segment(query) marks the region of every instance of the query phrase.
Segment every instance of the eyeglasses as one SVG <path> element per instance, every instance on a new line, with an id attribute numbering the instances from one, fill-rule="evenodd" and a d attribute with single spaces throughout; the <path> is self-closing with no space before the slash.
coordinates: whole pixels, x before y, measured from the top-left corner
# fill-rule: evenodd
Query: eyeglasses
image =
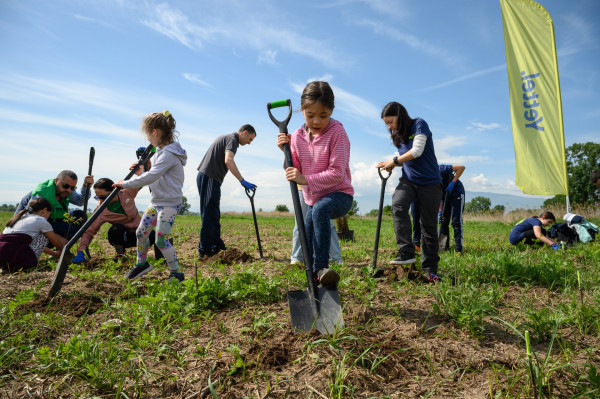
<path id="1" fill-rule="evenodd" d="M 93 198 L 98 201 L 102 201 L 106 199 L 109 196 L 107 195 L 98 195 Z"/>
<path id="2" fill-rule="evenodd" d="M 63 189 L 72 189 L 70 190 L 75 191 L 77 187 L 75 186 L 77 185 L 70 185 L 65 183 L 61 181 L 61 185 Z"/>

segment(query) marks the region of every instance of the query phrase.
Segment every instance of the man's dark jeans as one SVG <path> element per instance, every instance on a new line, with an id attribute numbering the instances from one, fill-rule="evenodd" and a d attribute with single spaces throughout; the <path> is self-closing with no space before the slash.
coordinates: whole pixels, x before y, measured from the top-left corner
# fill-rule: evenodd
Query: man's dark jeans
<path id="1" fill-rule="evenodd" d="M 202 223 L 200 233 L 200 241 L 198 247 L 199 255 L 202 256 L 206 255 L 211 256 L 226 248 L 224 243 L 220 236 L 221 229 L 220 220 L 220 208 L 221 184 L 217 181 L 207 176 L 201 172 L 198 172 L 197 179 L 197 185 L 200 198 L 200 211 Z"/>

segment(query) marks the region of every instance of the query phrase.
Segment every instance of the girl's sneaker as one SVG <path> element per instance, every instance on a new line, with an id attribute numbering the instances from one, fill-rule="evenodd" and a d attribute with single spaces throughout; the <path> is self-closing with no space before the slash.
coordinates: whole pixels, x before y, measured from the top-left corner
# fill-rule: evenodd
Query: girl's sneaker
<path id="1" fill-rule="evenodd" d="M 151 265 L 147 262 L 144 263 L 146 264 L 140 265 L 136 264 L 129 272 L 126 276 L 126 279 L 132 280 L 140 277 L 146 274 L 153 269 Z"/>
<path id="2" fill-rule="evenodd" d="M 182 282 L 184 279 L 184 273 L 177 271 L 170 271 L 169 277 L 168 280 L 169 282 L 173 281 Z"/>

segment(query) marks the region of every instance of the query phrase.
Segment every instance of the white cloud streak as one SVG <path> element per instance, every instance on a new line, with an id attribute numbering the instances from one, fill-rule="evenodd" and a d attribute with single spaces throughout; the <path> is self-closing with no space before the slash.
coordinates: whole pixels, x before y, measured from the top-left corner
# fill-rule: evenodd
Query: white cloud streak
<path id="1" fill-rule="evenodd" d="M 141 20 L 142 24 L 172 39 L 193 50 L 198 50 L 208 43 L 219 41 L 220 45 L 226 44 L 234 47 L 251 48 L 258 52 L 257 58 L 259 62 L 267 63 L 274 63 L 277 52 L 281 51 L 311 58 L 329 67 L 340 69 L 348 67 L 354 63 L 351 58 L 339 51 L 325 40 L 309 37 L 290 29 L 294 24 L 289 21 L 279 21 L 280 18 L 269 18 L 270 16 L 253 6 L 240 2 L 234 7 L 228 7 L 229 12 L 225 18 L 221 19 L 213 17 L 210 21 L 205 21 L 198 17 L 189 16 L 173 6 L 162 4 L 156 5 L 146 17 Z"/>
<path id="2" fill-rule="evenodd" d="M 470 74 L 436 85 L 423 88 L 419 91 L 430 91 L 446 87 L 457 83 L 487 75 L 488 74 L 506 70 L 506 64 L 502 64 L 494 67 L 474 72 Z"/>
<path id="3" fill-rule="evenodd" d="M 212 85 L 199 77 L 198 75 L 189 73 L 183 73 L 183 77 L 187 80 L 193 83 L 200 85 L 200 86 L 211 87 Z"/>
<path id="4" fill-rule="evenodd" d="M 354 23 L 358 26 L 370 28 L 373 32 L 404 44 L 416 50 L 417 50 L 441 60 L 445 63 L 452 66 L 456 66 L 460 64 L 457 57 L 453 56 L 449 51 L 432 44 L 414 35 L 405 33 L 393 27 L 387 25 L 377 20 L 373 20 L 364 18 L 366 19 L 355 20 Z"/>

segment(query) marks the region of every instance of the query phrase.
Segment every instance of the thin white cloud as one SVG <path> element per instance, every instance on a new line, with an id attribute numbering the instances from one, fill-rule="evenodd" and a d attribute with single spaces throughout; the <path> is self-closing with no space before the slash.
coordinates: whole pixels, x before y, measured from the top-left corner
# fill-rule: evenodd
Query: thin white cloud
<path id="1" fill-rule="evenodd" d="M 193 83 L 203 86 L 207 87 L 211 87 L 212 85 L 207 82 L 199 77 L 198 75 L 189 73 L 183 73 L 183 77 L 187 80 Z"/>
<path id="2" fill-rule="evenodd" d="M 212 35 L 219 32 L 220 29 L 213 27 L 205 28 L 191 22 L 185 14 L 179 10 L 166 4 L 158 4 L 153 8 L 152 13 L 148 18 L 142 20 L 141 23 L 154 30 L 174 40 L 179 42 L 190 49 L 197 50 L 201 48 L 204 41 L 208 41 Z"/>
<path id="3" fill-rule="evenodd" d="M 506 64 L 502 64 L 494 67 L 478 71 L 472 73 L 449 81 L 436 85 L 423 88 L 419 91 L 429 91 L 438 89 L 442 88 L 464 81 L 472 79 L 496 72 L 506 70 Z"/>
<path id="4" fill-rule="evenodd" d="M 369 127 L 376 126 L 383 126 L 380 117 L 380 110 L 369 101 L 338 86 L 332 83 L 334 76 L 328 73 L 318 77 L 308 79 L 306 83 L 313 81 L 325 81 L 329 83 L 334 93 L 335 99 L 335 113 L 339 112 L 343 114 L 343 120 L 351 119 Z M 375 130 L 371 128 L 365 128 L 364 131 L 370 134 L 380 137 L 387 137 L 383 129 Z M 301 94 L 306 84 L 295 83 L 291 83 L 292 88 L 296 93 Z M 333 116 L 337 119 L 339 117 Z"/>
<path id="5" fill-rule="evenodd" d="M 88 23 L 92 23 L 95 24 L 111 29 L 116 30 L 117 28 L 113 25 L 105 21 L 90 17 L 79 14 L 72 14 L 75 19 Z"/>
<path id="6" fill-rule="evenodd" d="M 562 16 L 561 17 L 566 23 L 567 27 L 560 43 L 557 43 L 559 46 L 557 50 L 558 56 L 565 56 L 577 53 L 583 51 L 587 48 L 594 47 L 598 45 L 597 35 L 595 31 L 595 26 L 589 23 L 585 19 L 573 14 Z"/>
<path id="7" fill-rule="evenodd" d="M 140 115 L 139 111 L 124 106 L 124 104 L 136 104 L 123 97 L 123 95 L 104 86 L 61 80 L 51 80 L 32 77 L 11 73 L 0 73 L 0 99 L 5 99 L 15 103 L 42 104 L 54 104 L 87 105 L 108 110 L 116 114 L 129 116 Z"/>
<path id="8" fill-rule="evenodd" d="M 259 64 L 263 63 L 273 65 L 278 65 L 278 62 L 276 61 L 277 51 L 275 50 L 264 50 L 259 54 L 258 58 L 258 62 Z"/>
<path id="9" fill-rule="evenodd" d="M 355 25 L 370 28 L 375 33 L 389 38 L 402 43 L 416 50 L 417 50 L 441 60 L 449 65 L 456 66 L 460 64 L 456 56 L 453 55 L 450 51 L 432 44 L 425 40 L 421 39 L 416 36 L 402 32 L 396 28 L 385 24 L 378 20 L 363 18 L 354 21 Z"/>
<path id="10" fill-rule="evenodd" d="M 498 129 L 502 127 L 502 125 L 494 122 L 486 124 L 478 122 L 471 121 L 469 126 L 465 129 L 470 130 L 475 130 L 481 132 L 489 130 L 493 130 Z"/>
<path id="11" fill-rule="evenodd" d="M 396 20 L 405 20 L 412 15 L 410 8 L 411 3 L 409 1 L 397 0 L 335 0 L 316 5 L 313 7 L 322 9 L 329 8 L 340 8 L 344 9 L 353 4 L 363 4 L 379 14 Z"/>
<path id="12" fill-rule="evenodd" d="M 135 134 L 139 134 L 136 130 L 124 128 L 104 120 L 83 118 L 76 119 L 53 116 L 47 116 L 23 111 L 0 109 L 0 120 L 39 125 L 62 129 L 67 129 L 76 132 L 82 132 L 95 133 L 107 136 L 126 137 L 131 137 Z"/>
<path id="13" fill-rule="evenodd" d="M 250 48 L 258 52 L 257 56 L 258 62 L 274 61 L 275 51 L 283 51 L 313 59 L 329 67 L 338 69 L 350 67 L 354 63 L 350 57 L 338 50 L 325 40 L 303 35 L 290 29 L 289 26 L 295 26 L 289 21 L 279 20 L 284 17 L 274 17 L 263 12 L 249 3 L 237 3 L 235 7 L 228 7 L 228 14 L 222 18 L 215 16 L 204 18 L 189 16 L 173 6 L 165 4 L 159 4 L 152 8 L 148 16 L 141 20 L 142 24 L 172 39 L 193 50 L 199 50 L 207 43 L 219 41 L 219 45 L 229 45 L 233 47 Z"/>

